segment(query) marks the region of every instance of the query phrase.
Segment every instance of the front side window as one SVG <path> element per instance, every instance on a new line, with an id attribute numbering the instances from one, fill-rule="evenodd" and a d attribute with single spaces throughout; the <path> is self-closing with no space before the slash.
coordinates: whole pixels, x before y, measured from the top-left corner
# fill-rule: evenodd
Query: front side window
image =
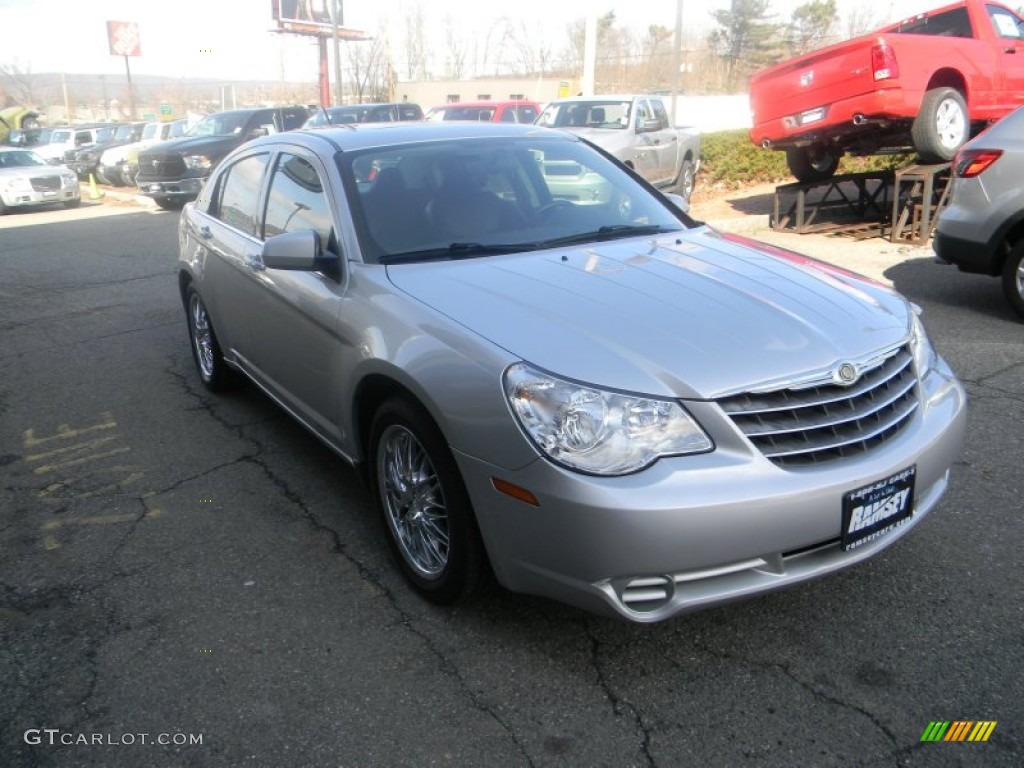
<path id="1" fill-rule="evenodd" d="M 1016 16 L 1005 9 L 995 6 L 988 6 L 988 12 L 997 36 L 1003 39 L 1010 39 L 1017 40 L 1024 37 L 1024 23 Z"/>
<path id="2" fill-rule="evenodd" d="M 218 202 L 213 215 L 228 225 L 250 235 L 256 234 L 256 222 L 258 218 L 258 198 L 263 177 L 268 161 L 268 154 L 259 154 L 246 157 L 238 161 L 227 169 L 218 182 Z"/>
<path id="3" fill-rule="evenodd" d="M 283 152 L 276 162 L 270 185 L 264 227 L 264 237 L 268 238 L 281 233 L 303 230 L 312 230 L 318 233 L 322 247 L 327 248 L 333 244 L 333 222 L 328 199 L 324 190 L 321 178 L 315 167 L 304 158 Z"/>
<path id="4" fill-rule="evenodd" d="M 228 136 L 240 133 L 251 113 L 220 113 L 206 116 L 196 124 L 186 135 L 193 136 L 210 136 L 221 135 Z"/>

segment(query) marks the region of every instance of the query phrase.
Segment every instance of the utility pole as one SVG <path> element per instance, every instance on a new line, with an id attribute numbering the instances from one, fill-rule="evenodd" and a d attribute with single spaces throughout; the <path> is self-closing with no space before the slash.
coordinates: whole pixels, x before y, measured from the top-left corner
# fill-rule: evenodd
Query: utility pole
<path id="1" fill-rule="evenodd" d="M 681 89 L 682 50 L 682 34 L 683 0 L 676 0 L 676 13 L 674 39 L 674 48 L 673 63 L 674 71 L 673 86 L 671 102 L 671 119 L 674 126 L 677 122 L 677 106 L 679 93 Z"/>
<path id="2" fill-rule="evenodd" d="M 343 102 L 343 91 L 341 73 L 339 27 L 344 26 L 343 0 L 333 0 L 331 3 L 331 16 L 332 28 L 335 77 L 335 105 L 341 105 Z"/>

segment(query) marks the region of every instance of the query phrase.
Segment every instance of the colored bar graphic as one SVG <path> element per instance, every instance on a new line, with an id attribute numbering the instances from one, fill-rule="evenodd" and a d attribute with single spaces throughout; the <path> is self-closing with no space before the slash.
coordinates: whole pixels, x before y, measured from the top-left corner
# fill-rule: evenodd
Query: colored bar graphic
<path id="1" fill-rule="evenodd" d="M 997 724 L 997 721 L 930 721 L 920 738 L 921 742 L 961 742 L 965 741 L 978 742 L 988 741 Z"/>

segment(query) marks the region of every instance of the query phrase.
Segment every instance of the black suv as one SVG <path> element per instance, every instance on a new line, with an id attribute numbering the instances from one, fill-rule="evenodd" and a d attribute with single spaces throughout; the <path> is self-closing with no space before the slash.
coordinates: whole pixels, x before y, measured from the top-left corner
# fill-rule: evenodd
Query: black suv
<path id="1" fill-rule="evenodd" d="M 210 175 L 214 167 L 231 151 L 246 141 L 255 137 L 300 128 L 309 115 L 305 107 L 283 107 L 278 108 L 243 109 L 216 113 L 206 116 L 181 138 L 155 145 L 139 153 L 137 183 L 140 194 L 151 197 L 160 207 L 168 210 L 181 208 L 185 203 L 198 197 L 206 178 Z"/>

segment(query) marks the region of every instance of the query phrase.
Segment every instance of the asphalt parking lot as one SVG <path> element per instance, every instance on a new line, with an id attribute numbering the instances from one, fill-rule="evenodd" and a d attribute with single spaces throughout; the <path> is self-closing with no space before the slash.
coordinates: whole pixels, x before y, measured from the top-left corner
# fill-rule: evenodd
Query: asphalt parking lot
<path id="1" fill-rule="evenodd" d="M 428 606 L 408 591 L 392 564 L 360 478 L 252 388 L 224 398 L 208 395 L 194 372 L 174 276 L 177 216 L 110 190 L 74 211 L 46 210 L 0 217 L 0 706 L 0 764 L 7 766 L 401 766 L 735 766 L 1017 766 L 1024 764 L 1023 581 L 1020 576 L 1024 376 L 1024 329 L 1004 302 L 998 282 L 936 265 L 927 247 L 770 232 L 764 215 L 719 218 L 717 226 L 825 259 L 891 284 L 919 305 L 934 343 L 964 381 L 970 396 L 969 433 L 948 494 L 936 511 L 901 542 L 869 563 L 802 587 L 644 627 L 594 617 L 555 603 L 496 590 L 455 610 Z M 932 721 L 995 721 L 985 743 L 931 743 L 920 740 Z"/>

